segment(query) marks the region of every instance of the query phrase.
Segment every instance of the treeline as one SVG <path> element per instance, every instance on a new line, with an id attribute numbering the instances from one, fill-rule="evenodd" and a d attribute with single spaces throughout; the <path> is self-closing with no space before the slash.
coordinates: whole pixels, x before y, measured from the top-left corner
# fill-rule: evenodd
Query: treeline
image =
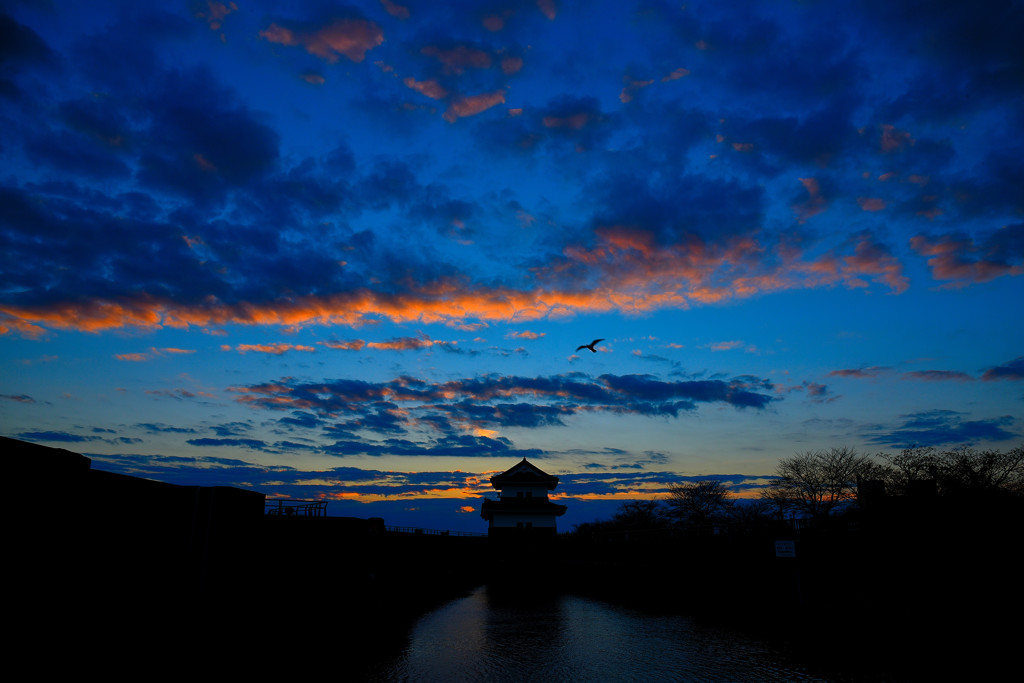
<path id="1" fill-rule="evenodd" d="M 564 538 L 563 572 L 571 589 L 646 609 L 680 612 L 786 636 L 827 672 L 847 671 L 849 680 L 987 679 L 985 673 L 1000 669 L 1018 649 L 1019 635 L 1004 623 L 1024 609 L 1024 593 L 1020 581 L 1020 530 L 1024 524 L 1024 448 L 987 450 L 965 447 L 949 449 L 911 448 L 892 454 L 865 455 L 847 448 L 807 451 L 779 461 L 774 476 L 755 498 L 741 498 L 723 481 L 709 480 L 675 484 L 662 498 L 624 503 L 611 519 L 580 525 Z"/>
<path id="2" fill-rule="evenodd" d="M 586 536 L 658 531 L 752 533 L 776 529 L 782 524 L 819 528 L 849 518 L 868 508 L 893 514 L 915 505 L 920 509 L 938 506 L 969 517 L 996 512 L 1003 508 L 1024 505 L 1024 445 L 1006 451 L 965 447 L 943 450 L 932 447 L 907 448 L 897 453 L 862 454 L 845 447 L 805 451 L 779 461 L 772 481 L 754 498 L 741 498 L 726 482 L 711 479 L 670 485 L 666 498 L 625 502 L 611 519 L 577 525 L 573 535 Z"/>

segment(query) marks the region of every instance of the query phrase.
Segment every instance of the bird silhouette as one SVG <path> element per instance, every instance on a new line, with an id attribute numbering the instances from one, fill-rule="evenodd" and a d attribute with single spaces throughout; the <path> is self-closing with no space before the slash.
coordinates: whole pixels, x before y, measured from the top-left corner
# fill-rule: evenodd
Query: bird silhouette
<path id="1" fill-rule="evenodd" d="M 605 340 L 603 339 L 595 339 L 589 344 L 581 345 L 576 348 L 576 352 L 583 349 L 588 349 L 595 353 L 597 352 L 595 346 L 600 342 Z"/>

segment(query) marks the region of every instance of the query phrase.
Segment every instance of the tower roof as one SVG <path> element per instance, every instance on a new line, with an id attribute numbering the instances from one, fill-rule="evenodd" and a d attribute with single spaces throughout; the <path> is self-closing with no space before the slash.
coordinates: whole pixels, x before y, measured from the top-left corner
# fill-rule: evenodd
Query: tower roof
<path id="1" fill-rule="evenodd" d="M 559 477 L 548 474 L 523 458 L 523 460 L 508 470 L 490 478 L 491 483 L 494 488 L 499 490 L 508 485 L 538 485 L 545 486 L 548 490 L 552 490 L 558 485 Z"/>

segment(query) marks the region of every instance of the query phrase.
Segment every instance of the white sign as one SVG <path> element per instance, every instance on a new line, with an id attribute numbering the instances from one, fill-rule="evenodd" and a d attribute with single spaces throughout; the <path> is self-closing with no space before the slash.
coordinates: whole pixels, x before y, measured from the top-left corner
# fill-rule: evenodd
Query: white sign
<path id="1" fill-rule="evenodd" d="M 795 558 L 796 554 L 795 541 L 775 541 L 775 556 L 781 558 Z"/>

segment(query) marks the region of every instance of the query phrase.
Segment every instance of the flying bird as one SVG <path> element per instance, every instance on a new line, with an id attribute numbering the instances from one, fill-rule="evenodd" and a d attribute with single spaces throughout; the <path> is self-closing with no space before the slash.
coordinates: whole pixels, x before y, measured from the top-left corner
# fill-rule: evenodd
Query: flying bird
<path id="1" fill-rule="evenodd" d="M 588 349 L 595 353 L 597 352 L 595 346 L 600 342 L 605 340 L 603 339 L 595 339 L 589 344 L 581 345 L 575 350 L 578 351 L 584 349 Z"/>

